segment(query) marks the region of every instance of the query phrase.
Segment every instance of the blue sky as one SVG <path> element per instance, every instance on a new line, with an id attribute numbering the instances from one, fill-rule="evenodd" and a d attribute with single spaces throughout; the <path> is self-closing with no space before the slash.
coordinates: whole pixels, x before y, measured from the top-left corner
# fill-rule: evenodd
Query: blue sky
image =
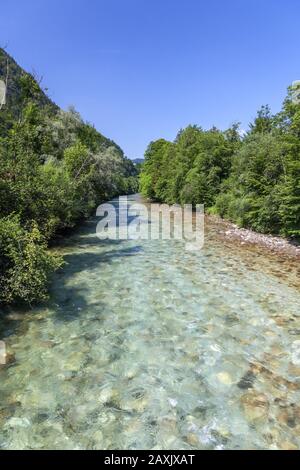
<path id="1" fill-rule="evenodd" d="M 103 133 L 117 142 L 131 158 L 141 157 L 149 141 L 160 137 L 174 139 L 179 129 L 191 123 L 208 128 L 214 125 L 224 129 L 236 121 L 241 121 L 244 129 L 255 115 L 260 105 L 269 103 L 274 111 L 279 110 L 289 84 L 300 77 L 300 0 L 103 0 L 11 0 L 7 2 L 1 0 L 0 33 L 0 46 L 8 44 L 7 51 L 28 71 L 34 70 L 43 77 L 43 85 L 48 87 L 51 98 L 64 108 L 72 103 L 86 120 L 90 121 Z"/>

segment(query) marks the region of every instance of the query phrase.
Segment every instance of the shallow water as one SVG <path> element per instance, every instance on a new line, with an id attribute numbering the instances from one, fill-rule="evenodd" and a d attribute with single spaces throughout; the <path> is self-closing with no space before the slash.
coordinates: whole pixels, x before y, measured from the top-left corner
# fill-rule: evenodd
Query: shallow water
<path id="1" fill-rule="evenodd" d="M 0 368 L 0 447 L 7 449 L 260 449 L 300 448 L 300 293 L 295 262 L 268 255 L 265 251 L 222 240 L 215 225 L 206 226 L 205 248 L 196 252 L 185 251 L 183 243 L 178 241 L 100 241 L 95 237 L 96 219 L 92 219 L 61 246 L 67 265 L 54 277 L 49 303 L 28 312 L 11 311 L 1 316 L 0 336 L 7 344 L 9 364 Z"/>

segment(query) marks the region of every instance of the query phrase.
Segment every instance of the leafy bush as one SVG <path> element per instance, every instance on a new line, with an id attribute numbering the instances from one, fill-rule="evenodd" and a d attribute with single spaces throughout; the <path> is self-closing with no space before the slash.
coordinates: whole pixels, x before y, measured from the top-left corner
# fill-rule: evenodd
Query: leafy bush
<path id="1" fill-rule="evenodd" d="M 47 299 L 47 285 L 50 274 L 62 265 L 62 260 L 56 255 L 49 252 L 44 238 L 41 234 L 35 223 L 30 230 L 24 230 L 21 225 L 18 216 L 11 216 L 0 219 L 0 303 L 8 303 L 14 301 L 22 301 L 30 303 Z"/>

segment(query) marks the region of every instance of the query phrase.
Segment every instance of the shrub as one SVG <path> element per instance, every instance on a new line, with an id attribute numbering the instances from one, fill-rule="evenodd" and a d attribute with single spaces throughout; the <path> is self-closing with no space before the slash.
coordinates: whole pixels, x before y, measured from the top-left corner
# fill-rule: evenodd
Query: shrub
<path id="1" fill-rule="evenodd" d="M 35 301 L 45 300 L 47 297 L 47 287 L 49 276 L 51 273 L 62 265 L 62 259 L 55 254 L 48 251 L 45 240 L 34 222 L 30 230 L 25 230 L 21 225 L 18 216 L 12 215 L 7 217 L 0 219 L 0 303 L 8 303 L 14 301 L 25 302 L 30 304 Z"/>

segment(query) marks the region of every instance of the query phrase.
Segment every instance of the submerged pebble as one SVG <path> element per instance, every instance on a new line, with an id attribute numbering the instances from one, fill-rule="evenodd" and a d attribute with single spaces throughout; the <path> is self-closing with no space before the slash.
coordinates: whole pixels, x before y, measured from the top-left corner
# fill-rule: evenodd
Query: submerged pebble
<path id="1" fill-rule="evenodd" d="M 254 421 L 264 419 L 266 419 L 268 415 L 269 405 L 268 398 L 264 394 L 253 391 L 243 395 L 241 398 L 241 402 L 246 416 L 249 421 Z"/>
<path id="2" fill-rule="evenodd" d="M 231 385 L 232 383 L 232 378 L 228 372 L 221 372 L 217 374 L 217 376 L 218 380 L 223 384 L 227 385 Z"/>

